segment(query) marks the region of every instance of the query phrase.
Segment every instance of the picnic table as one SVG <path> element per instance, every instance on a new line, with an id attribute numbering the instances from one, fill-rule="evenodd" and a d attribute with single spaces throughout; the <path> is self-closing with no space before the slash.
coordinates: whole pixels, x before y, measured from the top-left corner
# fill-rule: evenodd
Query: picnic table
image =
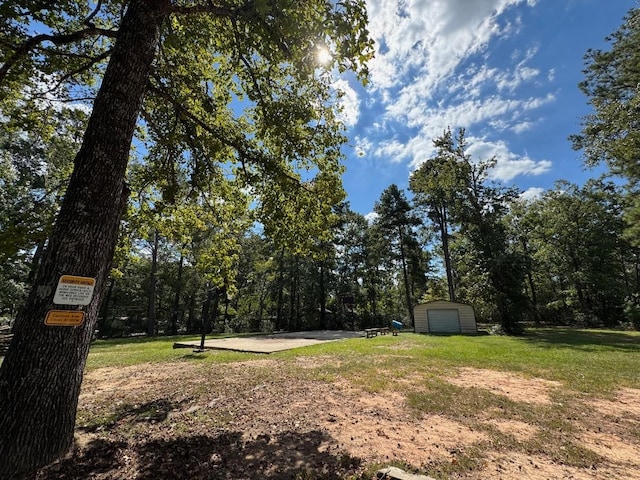
<path id="1" fill-rule="evenodd" d="M 381 335 L 385 335 L 391 332 L 394 336 L 397 336 L 397 330 L 395 329 L 391 329 L 388 327 L 376 327 L 374 328 L 369 328 L 364 330 L 367 338 L 375 337 L 379 334 Z"/>

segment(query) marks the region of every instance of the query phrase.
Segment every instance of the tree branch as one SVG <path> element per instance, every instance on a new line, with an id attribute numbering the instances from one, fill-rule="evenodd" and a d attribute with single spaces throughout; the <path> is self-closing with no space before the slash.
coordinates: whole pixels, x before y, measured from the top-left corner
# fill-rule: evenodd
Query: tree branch
<path id="1" fill-rule="evenodd" d="M 155 78 L 159 85 L 150 84 L 147 88 L 171 103 L 175 107 L 176 111 L 196 124 L 223 144 L 232 148 L 238 153 L 240 162 L 244 165 L 245 161 L 256 166 L 260 166 L 264 168 L 271 168 L 279 174 L 291 181 L 296 186 L 302 188 L 306 188 L 302 182 L 288 172 L 282 170 L 274 159 L 247 144 L 246 139 L 233 136 L 219 128 L 209 125 L 191 112 L 162 88 L 162 84 L 159 78 Z"/>
<path id="2" fill-rule="evenodd" d="M 98 0 L 96 6 L 96 7 L 92 13 L 85 19 L 83 23 L 89 27 L 95 28 L 95 26 L 92 21 L 94 17 L 98 14 L 102 6 L 102 0 Z"/>
<path id="3" fill-rule="evenodd" d="M 240 12 L 247 9 L 242 7 L 238 8 L 232 8 L 215 5 L 210 0 L 205 4 L 190 6 L 172 5 L 168 8 L 168 12 L 171 13 L 183 15 L 187 15 L 205 13 L 209 13 L 221 17 L 235 17 Z"/>
<path id="4" fill-rule="evenodd" d="M 44 42 L 51 42 L 57 46 L 69 44 L 73 43 L 92 36 L 96 36 L 100 35 L 115 38 L 118 32 L 114 30 L 105 29 L 94 27 L 91 27 L 67 34 L 54 35 L 44 34 L 40 34 L 30 38 L 21 44 L 14 48 L 14 53 L 5 62 L 0 69 L 0 85 L 3 83 L 10 69 L 20 60 Z"/>
<path id="5" fill-rule="evenodd" d="M 96 63 L 106 58 L 111 55 L 112 49 L 108 49 L 96 57 L 90 57 L 91 61 L 90 61 L 67 73 L 58 79 L 58 81 L 50 88 L 43 93 L 50 93 L 55 91 L 67 80 L 77 75 L 86 71 L 90 68 Z"/>

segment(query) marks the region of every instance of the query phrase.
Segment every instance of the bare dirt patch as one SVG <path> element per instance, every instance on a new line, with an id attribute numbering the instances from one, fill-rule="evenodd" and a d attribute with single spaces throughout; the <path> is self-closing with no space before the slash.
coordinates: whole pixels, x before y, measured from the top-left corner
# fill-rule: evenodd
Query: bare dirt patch
<path id="1" fill-rule="evenodd" d="M 403 394 L 396 392 L 373 394 L 351 389 L 346 385 L 340 385 L 339 389 L 343 392 L 337 399 L 334 395 L 327 404 L 330 422 L 326 427 L 331 434 L 351 455 L 382 463 L 397 459 L 419 467 L 435 457 L 444 460 L 450 458 L 451 454 L 462 445 L 472 444 L 485 438 L 483 433 L 474 431 L 467 426 L 450 419 L 436 415 L 412 415 L 406 408 Z"/>
<path id="2" fill-rule="evenodd" d="M 523 451 L 521 446 L 496 442 L 481 426 L 486 423 L 523 444 L 539 435 L 539 426 L 510 418 L 500 418 L 500 411 L 479 412 L 476 419 L 417 412 L 407 406 L 407 393 L 421 390 L 426 381 L 415 372 L 408 381 L 398 382 L 390 371 L 377 372 L 390 387 L 381 392 L 369 393 L 345 376 L 331 382 L 314 380 L 311 370 L 338 363 L 329 357 L 300 357 L 296 359 L 263 359 L 222 365 L 183 362 L 100 369 L 87 373 L 80 399 L 77 447 L 68 458 L 38 473 L 36 479 L 160 479 L 164 478 L 207 479 L 277 479 L 372 478 L 372 467 L 401 462 L 406 468 L 424 471 L 439 478 L 504 479 L 640 479 L 640 439 L 625 432 L 624 416 L 633 413 L 634 391 L 621 391 L 614 401 L 598 401 L 585 405 L 595 410 L 606 406 L 607 428 L 600 432 L 581 418 L 570 419 L 575 431 L 566 433 L 568 442 L 579 444 L 603 458 L 598 464 L 580 467 L 559 463 L 549 451 Z M 465 368 L 447 380 L 460 387 L 485 389 L 534 408 L 551 404 L 549 393 L 562 385 L 548 380 L 527 378 L 508 373 Z M 294 366 L 302 375 L 291 373 Z"/>
<path id="3" fill-rule="evenodd" d="M 539 429 L 535 426 L 526 423 L 521 421 L 502 419 L 494 419 L 491 423 L 491 425 L 504 434 L 512 436 L 519 442 L 524 442 L 532 439 Z"/>
<path id="4" fill-rule="evenodd" d="M 600 479 L 617 480 L 624 479 L 637 480 L 638 476 L 633 471 L 608 465 L 599 468 L 585 469 L 578 469 L 564 465 L 551 463 L 544 457 L 533 455 L 524 455 L 520 453 L 512 452 L 505 453 L 489 452 L 486 467 L 482 472 L 474 472 L 463 478 L 474 479 L 515 479 L 538 480 L 555 480 L 559 479 L 568 480 L 589 480 Z"/>
<path id="5" fill-rule="evenodd" d="M 472 387 L 486 389 L 496 394 L 505 396 L 513 401 L 530 403 L 547 404 L 551 403 L 550 396 L 550 391 L 562 385 L 558 382 L 535 378 L 528 378 L 509 373 L 483 369 L 467 368 L 461 368 L 457 376 L 447 379 L 450 383 L 467 388 Z"/>
<path id="6" fill-rule="evenodd" d="M 616 392 L 613 400 L 600 400 L 592 402 L 592 406 L 602 414 L 609 414 L 612 410 L 624 412 L 628 416 L 632 417 L 639 421 L 640 421 L 640 390 L 636 389 L 625 388 Z"/>

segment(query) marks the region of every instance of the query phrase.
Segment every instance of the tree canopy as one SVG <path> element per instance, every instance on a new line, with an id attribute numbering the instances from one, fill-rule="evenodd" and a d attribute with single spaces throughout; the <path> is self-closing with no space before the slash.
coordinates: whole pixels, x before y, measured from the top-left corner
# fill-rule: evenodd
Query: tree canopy
<path id="1" fill-rule="evenodd" d="M 640 181 L 640 103 L 639 87 L 640 83 L 640 52 L 637 47 L 640 40 L 640 9 L 634 8 L 629 11 L 620 27 L 606 39 L 611 45 L 610 50 L 589 49 L 585 56 L 585 78 L 579 85 L 582 91 L 588 96 L 593 112 L 583 117 L 581 133 L 569 137 L 575 149 L 583 151 L 586 163 L 591 166 L 604 162 L 610 169 L 613 174 L 627 179 L 629 190 L 637 196 L 629 211 L 629 222 L 635 243 L 640 243 L 640 237 L 637 225 L 640 218 L 640 205 L 637 200 L 638 188 Z"/>
<path id="2" fill-rule="evenodd" d="M 364 82 L 373 48 L 366 29 L 367 17 L 363 0 L 337 2 L 272 0 L 242 1 L 139 0 L 86 3 L 22 1 L 4 2 L 0 8 L 0 118 L 5 127 L 29 132 L 46 124 L 41 111 L 70 109 L 91 110 L 81 144 L 73 160 L 73 169 L 25 306 L 15 320 L 13 341 L 0 370 L 0 406 L 6 413 L 0 420 L 0 475 L 12 475 L 35 468 L 65 452 L 71 444 L 80 383 L 103 292 L 111 267 L 120 225 L 130 194 L 147 197 L 158 222 L 179 201 L 188 199 L 187 207 L 213 210 L 219 221 L 230 205 L 245 204 L 246 191 L 266 231 L 283 243 L 305 248 L 311 236 L 322 236 L 327 228 L 321 220 L 344 195 L 340 183 L 340 145 L 345 141 L 338 115 L 338 93 L 332 89 L 332 69 L 351 70 Z M 54 304 L 53 294 L 63 274 L 90 279 L 96 289 L 77 326 L 52 328 L 43 321 L 53 311 L 74 310 L 79 306 Z M 147 171 L 147 184 L 126 181 L 132 142 Z M 315 55 L 329 48 L 331 62 L 320 66 Z M 234 258 L 229 249 L 213 259 L 210 251 L 200 261 Z M 49 358 L 48 368 L 40 368 L 40 358 Z"/>

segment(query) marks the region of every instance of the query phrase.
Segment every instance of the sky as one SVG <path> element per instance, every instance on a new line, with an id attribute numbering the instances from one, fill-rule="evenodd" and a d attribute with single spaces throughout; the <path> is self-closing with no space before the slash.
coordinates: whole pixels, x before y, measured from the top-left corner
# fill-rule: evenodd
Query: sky
<path id="1" fill-rule="evenodd" d="M 385 188 L 394 183 L 411 199 L 408 183 L 410 173 L 434 153 L 432 141 L 449 127 L 453 131 L 464 127 L 472 160 L 498 159 L 490 179 L 506 186 L 518 186 L 529 198 L 551 188 L 557 179 L 565 179 L 580 185 L 604 171 L 585 169 L 580 153 L 572 149 L 568 137 L 581 131 L 581 117 L 590 112 L 587 98 L 577 86 L 584 77 L 584 56 L 589 48 L 607 50 L 611 45 L 604 39 L 620 27 L 627 12 L 637 5 L 634 0 L 367 0 L 370 34 L 375 42 L 375 59 L 370 62 L 370 83 L 365 89 L 354 79 L 344 77 L 335 84 L 345 92 L 343 117 L 350 143 L 344 148 L 347 169 L 343 181 L 352 210 L 368 216 Z"/>

